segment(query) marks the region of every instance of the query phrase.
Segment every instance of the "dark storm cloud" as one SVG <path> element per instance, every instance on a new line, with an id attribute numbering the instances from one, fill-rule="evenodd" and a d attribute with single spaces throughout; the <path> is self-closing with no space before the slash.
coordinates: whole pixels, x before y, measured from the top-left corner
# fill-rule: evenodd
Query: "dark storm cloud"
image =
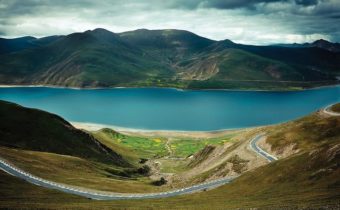
<path id="1" fill-rule="evenodd" d="M 172 6 L 177 7 L 182 7 L 190 9 L 205 8 L 227 9 L 246 8 L 253 9 L 255 5 L 260 4 L 265 4 L 279 2 L 283 3 L 287 3 L 305 6 L 309 6 L 316 5 L 320 2 L 325 0 L 189 0 L 185 1 L 173 0 L 169 2 L 172 2 Z"/>
<path id="2" fill-rule="evenodd" d="M 316 5 L 320 2 L 317 0 L 295 0 L 296 4 L 306 6 Z"/>
<path id="3" fill-rule="evenodd" d="M 176 7 L 182 7 L 190 9 L 205 8 L 227 9 L 246 8 L 252 8 L 255 4 L 264 3 L 277 2 L 286 1 L 284 0 L 192 0 L 182 1 L 176 0 L 178 1 L 172 1 L 173 6 Z"/>
<path id="4" fill-rule="evenodd" d="M 169 0 L 165 1 L 155 0 L 102 0 L 98 1 L 90 0 L 0 0 L 0 36 L 14 36 L 29 35 L 42 36 L 56 34 L 65 34 L 77 31 L 81 31 L 98 27 L 103 27 L 116 32 L 132 30 L 139 28 L 174 28 L 185 29 L 213 39 L 220 39 L 229 38 L 239 42 L 259 44 L 277 42 L 302 42 L 320 38 L 330 39 L 334 41 L 340 41 L 339 33 L 340 27 L 338 23 L 340 19 L 340 0 L 334 0 Z"/>

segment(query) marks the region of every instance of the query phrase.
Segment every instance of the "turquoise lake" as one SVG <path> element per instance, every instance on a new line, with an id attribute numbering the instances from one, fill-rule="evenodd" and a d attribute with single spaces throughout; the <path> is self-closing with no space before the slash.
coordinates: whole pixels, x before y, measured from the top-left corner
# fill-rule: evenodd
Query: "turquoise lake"
<path id="1" fill-rule="evenodd" d="M 301 91 L 274 92 L 270 91 L 241 91 L 211 90 L 197 91 L 160 88 L 125 88 L 82 90 L 62 88 L 30 87 L 0 88 L 0 99 L 17 103 L 24 106 L 42 109 L 59 115 L 69 121 L 85 122 L 103 124 L 114 126 L 138 129 L 159 130 L 207 131 L 212 130 L 240 128 L 278 123 L 287 121 L 301 117 L 328 105 L 340 101 L 340 86 Z"/>

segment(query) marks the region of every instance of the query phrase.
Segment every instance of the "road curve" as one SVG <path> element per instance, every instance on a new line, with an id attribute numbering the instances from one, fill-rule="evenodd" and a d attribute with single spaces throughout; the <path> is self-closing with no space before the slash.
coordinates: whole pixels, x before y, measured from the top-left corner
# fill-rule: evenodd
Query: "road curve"
<path id="1" fill-rule="evenodd" d="M 257 145 L 257 142 L 262 139 L 263 136 L 264 138 L 264 134 L 259 134 L 250 141 L 250 146 L 253 150 L 254 151 L 258 154 L 266 159 L 270 162 L 277 160 L 278 160 L 278 158 L 268 153 L 262 149 Z"/>
<path id="2" fill-rule="evenodd" d="M 12 175 L 22 179 L 33 184 L 41 186 L 46 188 L 58 190 L 67 193 L 81 196 L 97 200 L 113 200 L 136 199 L 163 198 L 168 197 L 186 194 L 192 193 L 200 191 L 214 188 L 231 182 L 235 177 L 224 178 L 211 181 L 188 187 L 165 192 L 149 193 L 116 193 L 112 192 L 100 191 L 67 185 L 46 180 L 33 175 L 22 170 L 11 164 L 7 161 L 1 158 L 0 159 L 0 169 Z M 267 153 L 257 146 L 256 142 L 263 137 L 263 133 L 255 137 L 250 141 L 250 145 L 256 153 L 264 157 L 270 162 L 278 159 Z"/>
<path id="3" fill-rule="evenodd" d="M 68 193 L 78 195 L 89 198 L 97 200 L 111 200 L 134 199 L 161 198 L 192 193 L 217 187 L 228 183 L 235 178 L 224 178 L 192 186 L 185 188 L 178 189 L 171 191 L 155 193 L 141 193 L 137 194 L 123 193 L 119 193 L 100 191 L 71 186 L 50 181 L 40 178 L 24 171 L 18 168 L 4 160 L 0 158 L 0 169 L 12 175 L 22 179 L 33 184 L 41 186 L 46 188 L 59 190 Z"/>
<path id="4" fill-rule="evenodd" d="M 321 110 L 326 114 L 333 116 L 340 116 L 340 113 L 335 112 L 330 110 L 330 107 L 334 105 L 335 104 L 332 104 L 327 106 L 323 109 Z"/>

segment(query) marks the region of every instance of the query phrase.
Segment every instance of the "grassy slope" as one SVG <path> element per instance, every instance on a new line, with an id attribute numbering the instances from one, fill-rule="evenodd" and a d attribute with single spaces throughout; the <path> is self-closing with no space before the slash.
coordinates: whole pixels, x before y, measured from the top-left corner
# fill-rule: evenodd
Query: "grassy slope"
<path id="1" fill-rule="evenodd" d="M 269 130 L 267 141 L 271 146 L 271 149 L 275 151 L 282 151 L 287 145 L 294 144 L 294 150 L 310 150 L 324 145 L 328 145 L 336 143 L 339 143 L 340 137 L 340 117 L 325 117 L 317 113 L 313 114 L 305 117 L 295 121 L 282 124 L 283 125 L 276 126 L 272 129 Z"/>
<path id="2" fill-rule="evenodd" d="M 118 35 L 102 29 L 90 31 L 82 33 L 76 33 L 63 37 L 48 45 L 38 48 L 24 50 L 9 54 L 0 55 L 0 67 L 1 73 L 0 80 L 3 84 L 11 81 L 13 76 L 14 82 L 26 84 L 50 84 L 66 86 L 117 86 L 145 79 L 171 74 L 166 67 L 154 62 L 150 56 L 144 54 L 141 50 L 121 41 Z"/>
<path id="3" fill-rule="evenodd" d="M 294 155 L 246 173 L 232 183 L 210 191 L 171 198 L 151 200 L 123 201 L 91 201 L 50 191 L 25 183 L 19 185 L 20 181 L 14 178 L 0 173 L 0 196 L 5 199 L 0 200 L 0 206 L 13 208 L 25 206 L 37 207 L 42 206 L 51 208 L 102 209 L 108 208 L 135 209 L 143 208 L 148 209 L 213 209 L 263 207 L 270 208 L 287 207 L 291 208 L 318 207 L 332 206 L 337 209 L 340 202 L 340 170 L 339 166 L 340 152 L 340 136 L 338 132 L 339 118 L 315 114 L 284 125 L 278 130 L 281 134 L 290 133 L 289 137 L 276 141 L 275 132 L 269 134 L 268 139 L 275 149 L 276 144 L 283 147 L 289 145 L 293 139 L 297 144 L 301 151 Z M 46 196 L 39 193 L 43 191 L 48 193 L 47 199 L 43 200 Z M 50 196 L 60 202 L 50 202 Z M 313 137 L 307 133 L 312 131 Z M 22 189 L 18 195 L 18 188 Z M 20 203 L 16 202 L 20 199 Z"/>
<path id="4" fill-rule="evenodd" d="M 201 139 L 195 139 L 197 140 L 189 139 L 180 139 L 171 141 L 170 146 L 173 151 L 174 156 L 177 157 L 187 157 L 196 153 L 203 149 L 204 149 L 205 146 L 210 145 L 223 145 L 224 143 L 229 141 L 231 136 L 227 136 L 219 138 Z"/>
<path id="5" fill-rule="evenodd" d="M 82 131 L 76 129 L 71 125 L 60 117 L 59 116 L 42 111 L 23 107 L 15 104 L 3 101 L 0 101 L 0 145 L 3 146 L 23 149 L 48 152 L 67 155 L 71 155 L 88 159 L 116 165 L 129 165 L 120 155 L 99 142 L 90 135 Z"/>
<path id="6" fill-rule="evenodd" d="M 330 111 L 339 112 L 340 112 L 340 103 L 333 105 L 330 109 L 332 110 Z"/>
<path id="7" fill-rule="evenodd" d="M 124 157 L 128 157 L 133 160 L 137 156 L 141 158 L 156 158 L 163 157 L 169 155 L 169 152 L 166 147 L 167 138 L 161 137 L 160 138 L 156 137 L 152 138 L 146 137 L 130 136 L 122 134 L 106 128 L 92 133 L 94 136 L 104 144 L 114 149 L 124 155 Z M 171 139 L 168 143 L 168 145 L 172 151 L 172 156 L 184 158 L 197 152 L 204 148 L 207 145 L 221 145 L 226 142 L 230 140 L 233 135 L 223 136 L 223 137 L 203 139 L 179 138 L 169 138 Z"/>
<path id="8" fill-rule="evenodd" d="M 43 195 L 35 195 L 42 190 L 32 190 L 38 187 L 24 183 L 18 187 L 18 180 L 8 176 L 2 177 L 0 184 L 1 193 L 6 200 L 0 201 L 0 206 L 9 207 L 21 207 L 22 205 L 34 207 L 41 206 L 52 208 L 62 208 L 71 207 L 79 209 L 101 209 L 105 208 L 130 209 L 214 209 L 262 207 L 271 208 L 287 207 L 292 208 L 331 206 L 336 207 L 340 201 L 340 191 L 339 180 L 340 170 L 338 167 L 334 168 L 334 164 L 338 163 L 338 154 L 331 159 L 326 155 L 331 151 L 328 147 L 312 154 L 305 153 L 267 165 L 245 174 L 232 183 L 210 191 L 189 195 L 163 199 L 140 201 L 88 201 L 61 194 L 56 194 L 49 192 L 49 196 Z M 52 195 L 56 200 L 65 199 L 57 203 L 49 202 Z M 23 193 L 17 195 L 16 193 L 19 187 Z M 18 199 L 22 200 L 20 204 L 13 202 Z M 35 192 L 33 195 L 28 193 L 33 191 Z M 46 201 L 40 198 L 42 198 L 47 197 Z"/>
<path id="9" fill-rule="evenodd" d="M 302 75 L 298 73 L 295 69 L 290 66 L 285 64 L 278 61 L 255 55 L 251 53 L 233 49 L 228 51 L 227 52 L 227 57 L 221 61 L 220 65 L 220 72 L 215 76 L 211 79 L 219 80 L 223 79 L 236 80 L 276 80 L 295 81 L 299 81 L 303 80 Z"/>
<path id="10" fill-rule="evenodd" d="M 117 151 L 121 151 L 123 153 L 132 160 L 137 158 L 147 158 L 164 156 L 168 153 L 165 147 L 165 139 L 159 138 L 149 138 L 133 136 L 127 136 L 106 128 L 92 133 L 96 138 L 106 145 L 113 148 L 117 148 Z"/>
<path id="11" fill-rule="evenodd" d="M 96 139 L 92 135 L 76 129 L 63 119 L 56 115 L 39 110 L 26 108 L 9 102 L 0 101 L 0 115 L 2 120 L 0 123 L 0 153 L 2 157 L 12 162 L 22 168 L 34 174 L 47 179 L 63 183 L 90 188 L 104 190 L 119 192 L 147 192 L 163 190 L 163 188 L 153 186 L 150 179 L 146 176 L 137 170 L 143 165 L 138 163 L 140 157 L 133 152 L 129 147 L 110 145 L 107 146 Z M 124 157 L 115 152 L 115 150 L 124 155 Z M 134 141 L 133 136 L 130 140 Z M 144 150 L 141 147 L 139 151 Z"/>
<path id="12" fill-rule="evenodd" d="M 334 73 L 339 72 L 339 53 L 333 53 L 329 51 L 314 47 L 310 48 L 290 48 L 284 47 L 266 46 L 262 46 L 238 45 L 237 48 L 264 57 L 282 62 L 296 66 L 301 72 L 305 73 L 306 79 L 310 80 L 314 80 L 318 78 L 312 78 L 318 75 L 318 70 L 323 69 L 328 69 L 329 72 Z"/>
<path id="13" fill-rule="evenodd" d="M 1 157 L 13 163 L 20 168 L 40 177 L 50 180 L 66 184 L 92 189 L 116 192 L 152 192 L 164 190 L 164 188 L 155 187 L 151 184 L 151 180 L 137 173 L 135 168 L 119 167 L 88 160 L 71 156 L 61 155 L 50 153 L 4 148 L 6 147 L 0 147 Z"/>

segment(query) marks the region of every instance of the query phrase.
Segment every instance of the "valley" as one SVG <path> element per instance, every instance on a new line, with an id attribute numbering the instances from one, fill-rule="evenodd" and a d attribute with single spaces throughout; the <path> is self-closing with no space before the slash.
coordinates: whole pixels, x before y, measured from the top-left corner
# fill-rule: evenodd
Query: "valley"
<path id="1" fill-rule="evenodd" d="M 340 0 L 334 0 L 134 0 L 58 0 L 0 0 L 0 210 L 248 210 L 340 210 Z"/>
<path id="2" fill-rule="evenodd" d="M 176 206 L 172 206 L 173 209 L 193 208 L 198 202 L 204 208 L 206 199 L 215 208 L 224 207 L 243 206 L 262 207 L 274 205 L 288 206 L 284 199 L 290 199 L 290 207 L 327 204 L 335 207 L 339 197 L 337 178 L 339 171 L 337 164 L 339 137 L 339 117 L 327 113 L 324 109 L 298 120 L 276 125 L 229 131 L 209 132 L 174 133 L 170 136 L 161 132 L 133 132 L 121 133 L 107 128 L 94 131 L 79 131 L 91 136 L 120 157 L 118 162 L 108 162 L 104 159 L 95 159 L 87 157 L 59 154 L 55 152 L 48 152 L 48 142 L 43 140 L 31 141 L 29 148 L 21 143 L 6 143 L 6 138 L 1 138 L 1 158 L 27 172 L 43 179 L 69 186 L 69 188 L 79 188 L 82 192 L 111 193 L 121 196 L 125 194 L 130 197 L 151 193 L 153 199 L 149 200 L 147 206 L 154 205 L 166 209 L 171 202 L 176 202 Z M 90 201 L 83 198 L 26 183 L 2 172 L 0 195 L 7 200 L 0 202 L 0 206 L 15 208 L 15 203 L 10 202 L 15 188 L 21 188 L 25 193 L 17 196 L 30 207 L 39 207 L 39 203 L 54 209 L 56 204 L 50 201 L 52 195 L 64 209 L 74 207 L 79 209 L 95 207 L 134 208 L 135 204 L 142 208 L 147 204 L 137 200 L 109 201 Z M 47 113 L 24 108 L 7 102 L 1 102 L 1 110 L 12 110 L 11 113 L 20 112 L 43 115 L 45 119 L 51 118 L 52 122 L 55 117 Z M 168 198 L 157 198 L 157 193 L 162 197 L 182 194 L 180 189 L 189 189 L 196 185 L 203 186 L 202 192 Z M 15 124 L 6 123 L 1 125 L 0 132 L 10 134 L 9 128 Z M 231 183 L 218 187 L 219 179 L 232 179 Z M 152 184 L 163 178 L 167 181 L 161 186 Z M 211 183 L 212 189 L 206 190 L 204 183 Z M 8 115 L 7 122 L 15 122 L 15 118 Z M 269 163 L 274 160 L 267 157 L 276 157 L 280 160 Z M 336 110 L 338 104 L 328 109 Z M 240 193 L 248 195 L 248 197 L 241 196 L 237 197 Z M 295 169 L 301 172 L 292 174 Z M 314 127 L 311 134 L 309 127 Z M 25 133 L 19 133 L 15 135 L 25 135 Z M 2 111 L 1 115 L 8 113 Z M 53 122 L 47 125 L 53 126 Z M 34 192 L 27 194 L 30 190 Z M 35 145 L 40 145 L 38 149 Z"/>

